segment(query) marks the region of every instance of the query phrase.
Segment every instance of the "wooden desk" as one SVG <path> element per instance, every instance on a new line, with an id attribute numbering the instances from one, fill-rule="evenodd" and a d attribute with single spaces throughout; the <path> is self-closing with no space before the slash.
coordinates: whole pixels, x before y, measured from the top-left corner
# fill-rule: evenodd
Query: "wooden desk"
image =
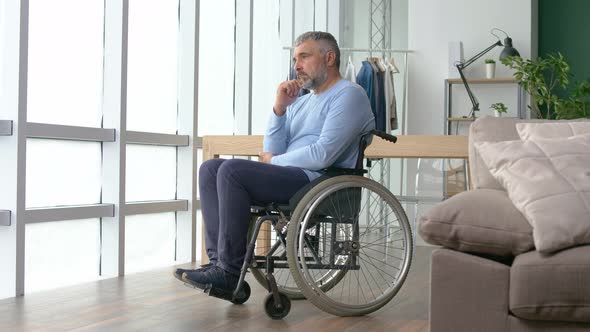
<path id="1" fill-rule="evenodd" d="M 398 135 L 398 141 L 394 144 L 375 136 L 372 143 L 365 152 L 365 156 L 369 158 L 437 158 L 468 159 L 468 140 L 467 136 L 457 135 Z M 242 136 L 203 136 L 203 161 L 218 157 L 222 155 L 251 156 L 258 156 L 258 153 L 262 151 L 262 145 L 263 135 L 257 135 L 249 136 L 246 135 Z"/>
<path id="2" fill-rule="evenodd" d="M 366 148 L 365 155 L 368 158 L 438 158 L 463 159 L 467 161 L 468 155 L 468 140 L 467 136 L 457 135 L 398 135 L 398 141 L 394 144 L 375 136 L 370 146 Z M 262 146 L 263 136 L 259 135 L 247 136 L 203 136 L 203 162 L 210 159 L 217 158 L 221 155 L 248 156 L 258 156 L 258 153 L 262 151 Z M 204 232 L 202 233 L 202 243 L 201 262 L 203 263 L 208 261 L 205 249 Z"/>

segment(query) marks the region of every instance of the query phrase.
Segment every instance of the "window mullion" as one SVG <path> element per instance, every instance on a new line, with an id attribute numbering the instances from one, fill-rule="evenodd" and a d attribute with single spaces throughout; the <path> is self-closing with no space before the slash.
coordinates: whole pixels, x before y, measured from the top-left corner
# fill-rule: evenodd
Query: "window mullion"
<path id="1" fill-rule="evenodd" d="M 187 211 L 176 211 L 176 255 L 175 260 L 179 262 L 196 261 L 196 238 L 197 226 L 196 222 L 197 204 L 196 172 L 197 164 L 197 146 L 200 141 L 197 135 L 198 103 L 198 80 L 199 46 L 198 40 L 199 32 L 199 21 L 200 1 L 180 0 L 179 34 L 178 67 L 178 134 L 190 136 L 188 147 L 177 147 L 177 164 L 176 199 L 188 201 Z"/>
<path id="2" fill-rule="evenodd" d="M 126 203 L 125 211 L 126 215 L 149 214 L 163 213 L 168 212 L 173 212 L 188 211 L 188 200 L 168 200 L 166 201 L 156 201 L 134 202 L 130 202 Z"/>
<path id="3" fill-rule="evenodd" d="M 104 56 L 103 111 L 103 128 L 114 128 L 116 133 L 115 142 L 103 142 L 102 147 L 102 193 L 101 204 L 114 204 L 115 208 L 114 217 L 106 217 L 101 219 L 101 262 L 100 273 L 104 276 L 122 276 L 125 272 L 125 181 L 126 147 L 127 64 L 128 48 L 128 0 L 105 0 L 105 20 L 104 29 L 105 33 Z"/>
<path id="4" fill-rule="evenodd" d="M 10 120 L 0 120 L 0 136 L 11 136 L 12 134 L 12 121 Z"/>
<path id="5" fill-rule="evenodd" d="M 115 142 L 115 130 L 113 129 L 99 128 L 50 124 L 28 122 L 26 125 L 26 137 L 31 138 L 58 139 L 63 140 L 86 141 L 94 141 L 98 142 L 102 141 Z"/>
<path id="6" fill-rule="evenodd" d="M 26 167 L 26 138 L 25 127 L 27 120 L 27 101 L 28 49 L 29 27 L 29 0 L 22 0 L 20 3 L 20 26 L 18 40 L 19 49 L 18 72 L 18 105 L 15 124 L 16 130 L 14 134 L 16 138 L 16 200 L 13 204 L 15 212 L 14 221 L 16 228 L 16 278 L 15 286 L 16 296 L 20 296 L 24 295 L 25 251 L 25 224 L 23 216 L 25 211 Z"/>
<path id="7" fill-rule="evenodd" d="M 10 226 L 11 224 L 11 211 L 9 210 L 0 210 L 0 226 Z"/>
<path id="8" fill-rule="evenodd" d="M 127 131 L 127 143 L 130 144 L 151 145 L 168 146 L 189 146 L 190 135 L 177 135 L 157 133 L 146 132 L 132 131 Z"/>
<path id="9" fill-rule="evenodd" d="M 114 216 L 114 204 L 94 204 L 92 205 L 66 206 L 42 208 L 33 208 L 25 210 L 25 216 L 24 220 L 25 224 L 29 224 L 45 222 L 49 222 L 69 220 L 79 220 L 93 218 L 110 217 Z"/>

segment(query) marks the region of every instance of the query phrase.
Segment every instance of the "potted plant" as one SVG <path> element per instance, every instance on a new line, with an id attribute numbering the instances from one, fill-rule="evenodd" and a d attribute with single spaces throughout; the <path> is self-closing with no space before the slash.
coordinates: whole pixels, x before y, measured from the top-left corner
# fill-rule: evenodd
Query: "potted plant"
<path id="1" fill-rule="evenodd" d="M 545 59 L 540 57 L 534 60 L 517 57 L 508 57 L 502 60 L 503 64 L 515 70 L 514 76 L 522 87 L 531 97 L 531 103 L 529 107 L 533 116 L 538 118 L 559 119 L 590 118 L 590 80 L 579 82 L 572 88 L 568 90 L 570 82 L 570 67 L 561 53 L 547 55 Z M 557 96 L 559 91 L 564 97 Z"/>
<path id="2" fill-rule="evenodd" d="M 497 117 L 501 117 L 503 113 L 507 113 L 507 108 L 504 104 L 504 103 L 499 102 L 491 105 L 490 108 L 494 110 L 496 118 Z"/>
<path id="3" fill-rule="evenodd" d="M 491 59 L 492 58 L 488 58 L 484 60 L 486 68 L 486 78 L 489 79 L 493 79 L 495 76 L 495 68 L 496 64 L 495 60 Z"/>

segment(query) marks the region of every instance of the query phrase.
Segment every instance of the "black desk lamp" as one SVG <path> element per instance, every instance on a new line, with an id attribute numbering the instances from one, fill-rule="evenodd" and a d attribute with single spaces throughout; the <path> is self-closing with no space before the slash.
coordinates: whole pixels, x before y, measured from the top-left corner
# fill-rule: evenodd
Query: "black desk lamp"
<path id="1" fill-rule="evenodd" d="M 463 70 L 475 61 L 488 52 L 497 46 L 505 46 L 499 57 L 500 61 L 501 60 L 509 56 L 520 56 L 518 51 L 512 46 L 512 39 L 502 29 L 494 28 L 489 32 L 493 35 L 498 38 L 498 41 L 487 48 L 470 59 L 466 61 L 456 64 L 459 74 L 467 92 L 473 106 L 473 107 L 469 115 L 470 118 L 475 118 L 475 111 L 479 111 L 479 103 L 473 94 L 464 75 Z M 506 37 L 504 40 L 504 44 L 501 43 L 500 37 L 493 33 L 495 30 L 500 31 L 506 35 Z"/>

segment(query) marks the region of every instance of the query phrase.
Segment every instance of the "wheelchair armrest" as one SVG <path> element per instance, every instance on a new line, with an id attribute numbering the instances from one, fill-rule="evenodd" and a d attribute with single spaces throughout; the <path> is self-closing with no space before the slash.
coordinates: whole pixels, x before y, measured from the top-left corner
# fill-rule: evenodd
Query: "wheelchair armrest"
<path id="1" fill-rule="evenodd" d="M 395 143 L 397 142 L 397 137 L 381 131 L 376 130 L 372 130 L 371 133 L 372 134 L 381 138 L 385 140 L 390 142 Z"/>

